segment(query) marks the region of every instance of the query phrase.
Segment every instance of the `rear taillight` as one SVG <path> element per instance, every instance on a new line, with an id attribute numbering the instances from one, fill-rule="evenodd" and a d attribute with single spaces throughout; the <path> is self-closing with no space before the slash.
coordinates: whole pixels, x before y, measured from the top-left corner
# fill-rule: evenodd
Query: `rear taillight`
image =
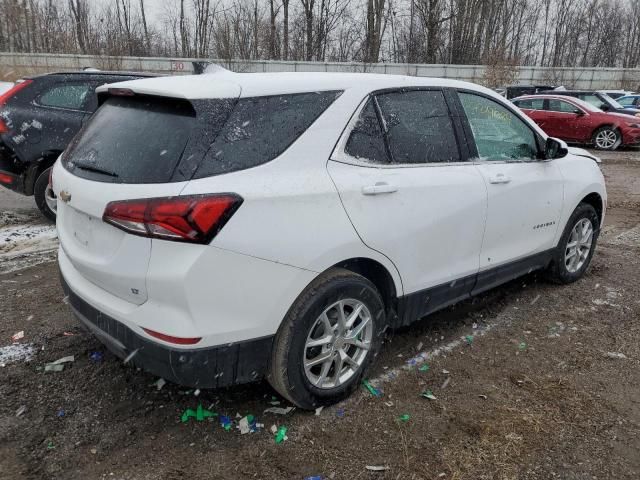
<path id="1" fill-rule="evenodd" d="M 12 186 L 15 181 L 17 177 L 11 174 L 0 172 L 0 184 L 7 186 Z"/>
<path id="2" fill-rule="evenodd" d="M 3 93 L 0 97 L 0 106 L 4 106 L 8 100 L 17 94 L 21 90 L 32 83 L 32 80 L 24 80 L 17 83 L 10 89 Z"/>
<path id="3" fill-rule="evenodd" d="M 204 244 L 209 243 L 228 221 L 244 200 L 237 194 L 226 194 L 196 195 L 130 200 L 110 202 L 106 207 L 102 220 L 132 234 L 153 238 Z"/>
<path id="4" fill-rule="evenodd" d="M 32 80 L 24 80 L 17 83 L 10 89 L 3 93 L 0 97 L 0 107 L 5 106 L 8 100 L 14 96 L 21 90 L 27 86 L 32 83 Z M 0 134 L 9 132 L 9 129 L 4 120 L 0 118 Z"/>

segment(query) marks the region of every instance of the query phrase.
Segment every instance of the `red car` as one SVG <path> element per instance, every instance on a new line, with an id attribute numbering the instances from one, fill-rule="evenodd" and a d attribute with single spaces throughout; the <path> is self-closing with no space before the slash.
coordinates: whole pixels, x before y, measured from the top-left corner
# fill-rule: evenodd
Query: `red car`
<path id="1" fill-rule="evenodd" d="M 635 118 L 628 115 L 604 112 L 590 104 L 576 98 L 556 95 L 537 95 L 533 96 L 522 96 L 514 99 L 513 103 L 538 124 L 549 136 L 556 137 L 571 143 L 593 144 L 597 149 L 610 150 L 615 150 L 621 145 L 631 145 L 640 143 L 640 118 Z"/>

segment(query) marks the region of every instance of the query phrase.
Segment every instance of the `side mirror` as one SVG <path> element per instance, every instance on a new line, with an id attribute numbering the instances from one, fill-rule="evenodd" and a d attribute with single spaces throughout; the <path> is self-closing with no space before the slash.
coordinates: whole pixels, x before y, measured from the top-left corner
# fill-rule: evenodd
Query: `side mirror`
<path id="1" fill-rule="evenodd" d="M 582 110 L 578 109 L 576 109 L 572 112 L 576 115 L 579 116 L 584 116 L 585 114 Z"/>
<path id="2" fill-rule="evenodd" d="M 606 112 L 610 110 L 610 109 L 609 105 L 603 104 L 600 107 L 600 109 Z"/>
<path id="3" fill-rule="evenodd" d="M 563 141 L 552 137 L 548 137 L 546 141 L 545 148 L 545 159 L 553 159 L 565 157 L 568 153 L 568 148 L 567 144 Z"/>

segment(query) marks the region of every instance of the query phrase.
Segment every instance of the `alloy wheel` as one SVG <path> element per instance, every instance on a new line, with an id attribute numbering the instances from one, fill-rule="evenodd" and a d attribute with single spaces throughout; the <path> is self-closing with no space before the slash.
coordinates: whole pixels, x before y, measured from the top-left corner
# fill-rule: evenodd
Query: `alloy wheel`
<path id="1" fill-rule="evenodd" d="M 317 388 L 324 389 L 330 389 L 338 387 L 351 379 L 359 371 L 365 360 L 372 343 L 373 335 L 373 324 L 370 311 L 362 301 L 354 299 L 343 299 L 334 303 L 324 310 L 311 327 L 305 344 L 303 361 L 305 374 L 309 382 Z"/>
<path id="2" fill-rule="evenodd" d="M 592 247 L 593 233 L 593 226 L 590 220 L 586 218 L 581 218 L 573 228 L 569 237 L 565 250 L 565 265 L 568 272 L 573 273 L 577 272 L 586 262 Z"/>
<path id="3" fill-rule="evenodd" d="M 615 131 L 608 129 L 604 129 L 597 133 L 596 137 L 595 142 L 598 147 L 602 149 L 609 149 L 613 147 L 617 143 L 618 137 Z"/>
<path id="4" fill-rule="evenodd" d="M 55 214 L 57 213 L 57 198 L 50 185 L 48 185 L 45 190 L 45 194 L 44 196 L 47 207 Z"/>

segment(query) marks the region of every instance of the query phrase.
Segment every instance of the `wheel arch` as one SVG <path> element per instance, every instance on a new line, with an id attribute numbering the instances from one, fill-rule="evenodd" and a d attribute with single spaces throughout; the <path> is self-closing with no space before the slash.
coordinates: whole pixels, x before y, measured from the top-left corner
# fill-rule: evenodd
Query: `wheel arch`
<path id="1" fill-rule="evenodd" d="M 51 150 L 42 153 L 40 157 L 30 165 L 25 181 L 25 195 L 33 195 L 34 191 L 35 183 L 40 174 L 53 165 L 62 152 L 55 150 Z"/>
<path id="2" fill-rule="evenodd" d="M 600 194 L 596 192 L 592 192 L 582 198 L 579 203 L 586 203 L 592 206 L 596 211 L 600 224 L 602 224 L 604 211 L 604 202 Z"/>
<path id="3" fill-rule="evenodd" d="M 393 310 L 397 312 L 398 289 L 392 275 L 386 267 L 378 261 L 365 257 L 355 257 L 339 262 L 329 268 L 342 268 L 353 272 L 363 276 L 374 284 L 382 296 L 387 311 Z"/>

